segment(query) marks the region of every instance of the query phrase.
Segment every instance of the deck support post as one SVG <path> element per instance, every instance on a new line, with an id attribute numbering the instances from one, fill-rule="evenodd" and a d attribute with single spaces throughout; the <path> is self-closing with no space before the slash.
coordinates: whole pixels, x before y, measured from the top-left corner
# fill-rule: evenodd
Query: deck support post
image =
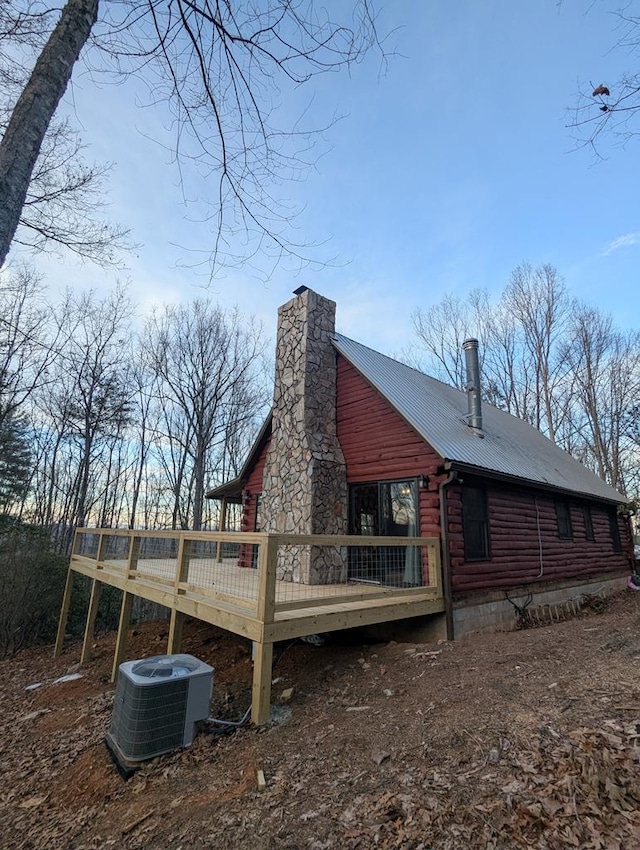
<path id="1" fill-rule="evenodd" d="M 74 571 L 69 567 L 67 574 L 58 626 L 57 635 L 54 650 L 54 657 L 60 656 L 62 652 L 68 619 L 72 595 L 74 578 Z"/>
<path id="2" fill-rule="evenodd" d="M 172 654 L 180 653 L 182 641 L 183 624 L 184 620 L 184 614 L 172 608 L 170 620 L 167 653 Z"/>
<path id="3" fill-rule="evenodd" d="M 272 664 L 273 660 L 273 643 L 254 643 L 254 665 L 252 695 L 252 701 L 251 720 L 254 725 L 263 725 L 269 722 L 270 717 L 271 697 Z"/>
<path id="4" fill-rule="evenodd" d="M 117 676 L 119 665 L 123 662 L 126 646 L 126 640 L 130 619 L 132 602 L 135 595 L 124 591 L 122 599 L 119 623 L 116 642 L 111 678 L 111 682 L 115 682 Z"/>
<path id="5" fill-rule="evenodd" d="M 91 585 L 91 591 L 88 610 L 80 661 L 80 664 L 85 664 L 90 659 L 91 651 L 91 646 L 94 634 L 96 616 L 97 614 L 102 584 L 97 579 L 93 579 Z"/>
<path id="6" fill-rule="evenodd" d="M 265 534 L 264 539 L 260 546 L 258 566 L 259 567 L 257 617 L 264 633 L 265 626 L 273 624 L 275 617 L 275 596 L 277 572 L 277 560 L 279 539 L 277 535 Z M 270 718 L 271 689 L 273 650 L 273 642 L 254 642 L 254 665 L 251 720 L 254 725 L 265 725 Z"/>

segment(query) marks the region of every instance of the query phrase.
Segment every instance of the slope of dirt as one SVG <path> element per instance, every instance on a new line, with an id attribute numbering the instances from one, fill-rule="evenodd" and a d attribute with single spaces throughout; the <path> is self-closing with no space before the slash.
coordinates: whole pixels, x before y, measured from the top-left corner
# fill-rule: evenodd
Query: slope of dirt
<path id="1" fill-rule="evenodd" d="M 29 651 L 1 664 L 0 765 L 0 847 L 24 850 L 113 848 L 297 848 L 351 850 L 358 848 L 553 848 L 628 848 L 640 846 L 640 747 L 640 594 L 625 593 L 599 611 L 547 627 L 434 646 L 399 644 L 366 645 L 335 641 L 321 648 L 299 643 L 286 648 L 274 670 L 274 698 L 293 687 L 291 700 L 275 709 L 276 722 L 261 731 L 247 727 L 226 736 L 203 730 L 190 748 L 150 761 L 126 783 L 119 777 L 102 742 L 111 717 L 114 690 L 109 681 L 114 638 L 110 634 L 97 639 L 91 663 L 78 670 L 79 645 L 69 646 L 61 658 L 53 660 L 50 648 Z M 216 667 L 212 712 L 219 717 L 239 717 L 249 703 L 251 679 L 250 644 L 197 621 L 186 625 L 183 648 Z M 129 637 L 128 654 L 132 659 L 165 651 L 166 624 L 155 623 L 134 628 Z M 57 677 L 81 671 L 81 678 L 55 683 Z M 257 771 L 263 771 L 267 788 L 258 791 Z"/>

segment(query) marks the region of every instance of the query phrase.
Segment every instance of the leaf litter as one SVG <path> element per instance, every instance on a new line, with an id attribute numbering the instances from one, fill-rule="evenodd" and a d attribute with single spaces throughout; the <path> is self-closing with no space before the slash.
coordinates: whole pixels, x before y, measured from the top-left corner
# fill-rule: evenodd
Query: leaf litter
<path id="1" fill-rule="evenodd" d="M 301 643 L 286 650 L 273 677 L 292 693 L 280 722 L 259 730 L 247 727 L 225 736 L 202 731 L 190 748 L 147 762 L 127 784 L 118 775 L 102 742 L 110 720 L 114 694 L 109 678 L 114 635 L 97 636 L 93 660 L 75 677 L 80 645 L 69 645 L 60 659 L 51 659 L 51 648 L 33 649 L 1 664 L 0 761 L 4 780 L 0 796 L 0 834 L 6 850 L 93 850 L 104 847 L 161 849 L 176 848 L 355 850 L 373 847 L 418 850 L 515 850 L 519 848 L 617 850 L 640 846 L 640 677 L 636 660 L 640 615 L 640 595 L 622 595 L 602 610 L 538 629 L 486 636 L 439 646 L 342 642 L 337 638 L 321 648 Z M 217 717 L 238 718 L 249 703 L 251 690 L 251 644 L 194 620 L 185 625 L 184 648 L 216 667 L 212 710 Z M 130 632 L 127 653 L 131 659 L 161 652 L 157 639 L 165 624 L 148 623 Z M 26 692 L 27 684 L 54 679 L 59 683 Z"/>

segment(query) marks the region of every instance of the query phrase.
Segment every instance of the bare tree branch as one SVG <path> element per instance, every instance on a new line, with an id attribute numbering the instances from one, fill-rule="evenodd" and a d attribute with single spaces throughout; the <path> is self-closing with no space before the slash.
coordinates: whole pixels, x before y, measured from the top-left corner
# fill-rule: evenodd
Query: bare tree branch
<path id="1" fill-rule="evenodd" d="M 336 18 L 314 0 L 245 0 L 235 3 L 218 0 L 103 0 L 100 17 L 86 34 L 88 48 L 83 58 L 92 74 L 106 73 L 108 79 L 118 81 L 136 77 L 148 87 L 148 106 L 167 102 L 175 135 L 171 153 L 180 171 L 189 163 L 200 179 L 208 210 L 203 219 L 212 225 L 212 243 L 202 249 L 201 256 L 214 268 L 218 263 L 237 264 L 263 252 L 275 260 L 287 255 L 305 263 L 313 259 L 312 244 L 295 237 L 295 217 L 300 210 L 282 191 L 283 180 L 302 180 L 313 163 L 310 152 L 326 127 L 302 128 L 284 117 L 280 102 L 285 89 L 293 91 L 319 75 L 347 68 L 361 61 L 372 47 L 379 46 L 382 62 L 385 56 L 377 35 L 375 14 L 369 0 L 353 0 L 347 7 L 334 3 Z M 17 39 L 37 51 L 40 29 L 51 19 L 51 12 L 33 0 L 18 0 L 23 12 L 0 18 L 0 38 Z M 97 9 L 98 0 L 69 0 L 63 15 L 75 13 L 79 27 L 84 3 Z M 40 237 L 51 238 L 51 228 L 41 222 L 33 228 Z M 57 83 L 57 100 L 65 93 L 66 81 Z M 78 251 L 88 242 L 84 235 L 73 243 Z"/>

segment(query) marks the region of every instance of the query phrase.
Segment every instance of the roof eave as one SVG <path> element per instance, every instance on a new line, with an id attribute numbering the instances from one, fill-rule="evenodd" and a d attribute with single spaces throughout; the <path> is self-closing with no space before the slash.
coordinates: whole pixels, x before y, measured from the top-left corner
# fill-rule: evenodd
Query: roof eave
<path id="1" fill-rule="evenodd" d="M 618 494 L 619 498 L 611 498 L 601 495 L 563 487 L 556 485 L 524 478 L 453 460 L 445 460 L 445 469 L 472 474 L 476 476 L 518 485 L 551 493 L 559 493 L 576 498 L 605 502 L 612 505 L 629 504 L 629 500 L 621 494 Z"/>
<path id="2" fill-rule="evenodd" d="M 208 490 L 205 494 L 205 498 L 210 499 L 226 499 L 227 502 L 236 503 L 241 503 L 242 499 L 242 495 L 243 483 L 241 478 L 237 477 L 215 488 Z"/>

